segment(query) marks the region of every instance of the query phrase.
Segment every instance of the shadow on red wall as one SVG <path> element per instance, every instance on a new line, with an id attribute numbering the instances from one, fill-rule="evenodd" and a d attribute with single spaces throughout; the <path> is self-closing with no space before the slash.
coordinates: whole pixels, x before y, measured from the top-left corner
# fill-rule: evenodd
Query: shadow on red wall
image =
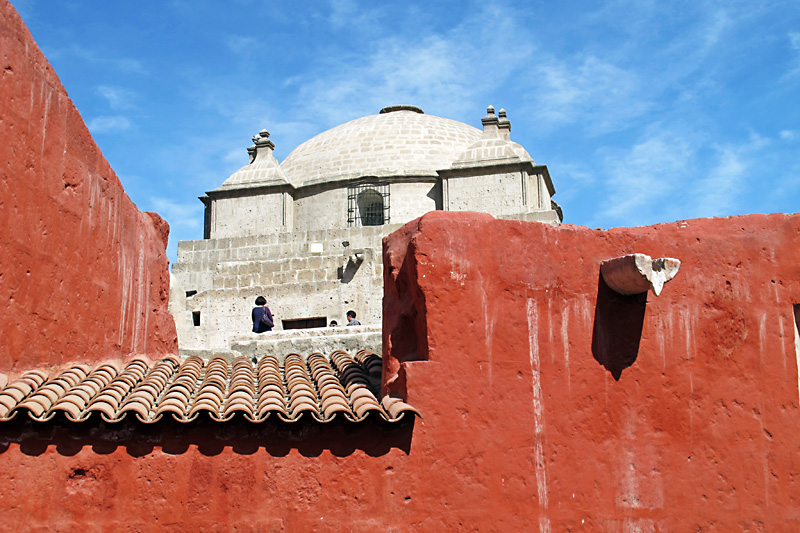
<path id="1" fill-rule="evenodd" d="M 623 370 L 633 365 L 638 355 L 643 326 L 647 300 L 647 293 L 632 295 L 623 295 L 616 292 L 609 287 L 599 275 L 592 339 L 592 353 L 595 359 L 612 374 L 615 380 L 619 380 Z"/>
<path id="2" fill-rule="evenodd" d="M 138 457 L 149 455 L 157 448 L 167 454 L 182 455 L 194 446 L 204 456 L 218 456 L 225 447 L 231 447 L 235 454 L 251 455 L 263 447 L 271 457 L 283 457 L 296 450 L 305 457 L 319 457 L 325 450 L 338 457 L 347 457 L 359 450 L 373 457 L 384 456 L 394 447 L 410 455 L 414 421 L 412 416 L 392 424 L 371 420 L 355 423 L 340 419 L 324 424 L 305 419 L 294 423 L 275 422 L 255 424 L 238 417 L 222 423 L 207 419 L 185 424 L 165 419 L 152 424 L 144 424 L 131 418 L 110 425 L 99 418 L 77 424 L 64 419 L 56 419 L 45 424 L 19 417 L 4 424 L 3 441 L 0 445 L 0 456 L 7 452 L 11 444 L 18 444 L 21 452 L 29 456 L 42 456 L 52 445 L 60 456 L 74 457 L 86 446 L 99 455 L 111 454 L 123 447 L 129 456 Z"/>

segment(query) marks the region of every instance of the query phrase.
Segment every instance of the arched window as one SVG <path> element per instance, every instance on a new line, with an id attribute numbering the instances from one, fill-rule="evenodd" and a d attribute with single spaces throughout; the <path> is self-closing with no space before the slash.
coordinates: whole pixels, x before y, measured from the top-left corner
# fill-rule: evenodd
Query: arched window
<path id="1" fill-rule="evenodd" d="M 373 189 L 366 189 L 358 194 L 357 200 L 360 222 L 360 226 L 376 226 L 384 224 L 384 204 L 382 195 Z"/>
<path id="2" fill-rule="evenodd" d="M 389 184 L 371 183 L 366 183 L 348 188 L 348 227 L 371 226 L 378 226 L 389 223 Z"/>

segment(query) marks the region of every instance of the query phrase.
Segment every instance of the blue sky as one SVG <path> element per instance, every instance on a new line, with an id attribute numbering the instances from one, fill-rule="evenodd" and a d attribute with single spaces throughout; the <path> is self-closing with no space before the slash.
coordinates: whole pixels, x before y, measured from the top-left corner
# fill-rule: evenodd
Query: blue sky
<path id="1" fill-rule="evenodd" d="M 359 2 L 354 0 L 266 2 L 184 0 L 131 2 L 12 0 L 65 86 L 103 152 L 139 209 L 159 212 L 172 226 L 168 253 L 173 262 L 178 240 L 202 238 L 202 205 L 197 197 L 216 187 L 246 162 L 251 136 L 264 127 L 271 132 L 279 161 L 306 139 L 329 128 L 398 103 L 414 103 L 430 113 L 478 126 L 488 104 L 508 110 L 512 139 L 524 146 L 538 163 L 548 165 L 567 222 L 603 228 L 743 213 L 800 212 L 800 2 L 718 1 L 545 2 L 529 1 Z"/>

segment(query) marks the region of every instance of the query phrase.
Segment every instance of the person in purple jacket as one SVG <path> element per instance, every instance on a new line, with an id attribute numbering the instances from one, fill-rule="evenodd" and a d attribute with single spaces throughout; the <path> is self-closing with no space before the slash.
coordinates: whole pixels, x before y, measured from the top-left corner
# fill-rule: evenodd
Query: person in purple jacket
<path id="1" fill-rule="evenodd" d="M 271 331 L 274 325 L 274 321 L 273 316 L 270 310 L 266 305 L 266 299 L 262 296 L 258 296 L 255 301 L 256 307 L 253 308 L 252 313 L 253 327 L 252 331 L 256 333 L 260 333 L 268 331 Z"/>

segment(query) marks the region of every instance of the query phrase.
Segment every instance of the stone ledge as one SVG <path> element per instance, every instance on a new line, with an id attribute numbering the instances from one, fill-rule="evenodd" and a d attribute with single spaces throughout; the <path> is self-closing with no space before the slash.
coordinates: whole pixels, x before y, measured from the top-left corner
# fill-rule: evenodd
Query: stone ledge
<path id="1" fill-rule="evenodd" d="M 299 330 L 287 330 L 237 336 L 232 339 L 231 346 L 232 351 L 250 358 L 254 356 L 259 357 L 268 354 L 274 354 L 281 357 L 291 353 L 298 353 L 305 356 L 314 352 L 320 352 L 327 356 L 335 350 L 343 350 L 349 353 L 355 353 L 361 349 L 366 349 L 380 355 L 382 348 L 382 328 L 380 324 L 372 325 L 347 327 L 341 326 L 334 328 L 314 328 Z"/>

